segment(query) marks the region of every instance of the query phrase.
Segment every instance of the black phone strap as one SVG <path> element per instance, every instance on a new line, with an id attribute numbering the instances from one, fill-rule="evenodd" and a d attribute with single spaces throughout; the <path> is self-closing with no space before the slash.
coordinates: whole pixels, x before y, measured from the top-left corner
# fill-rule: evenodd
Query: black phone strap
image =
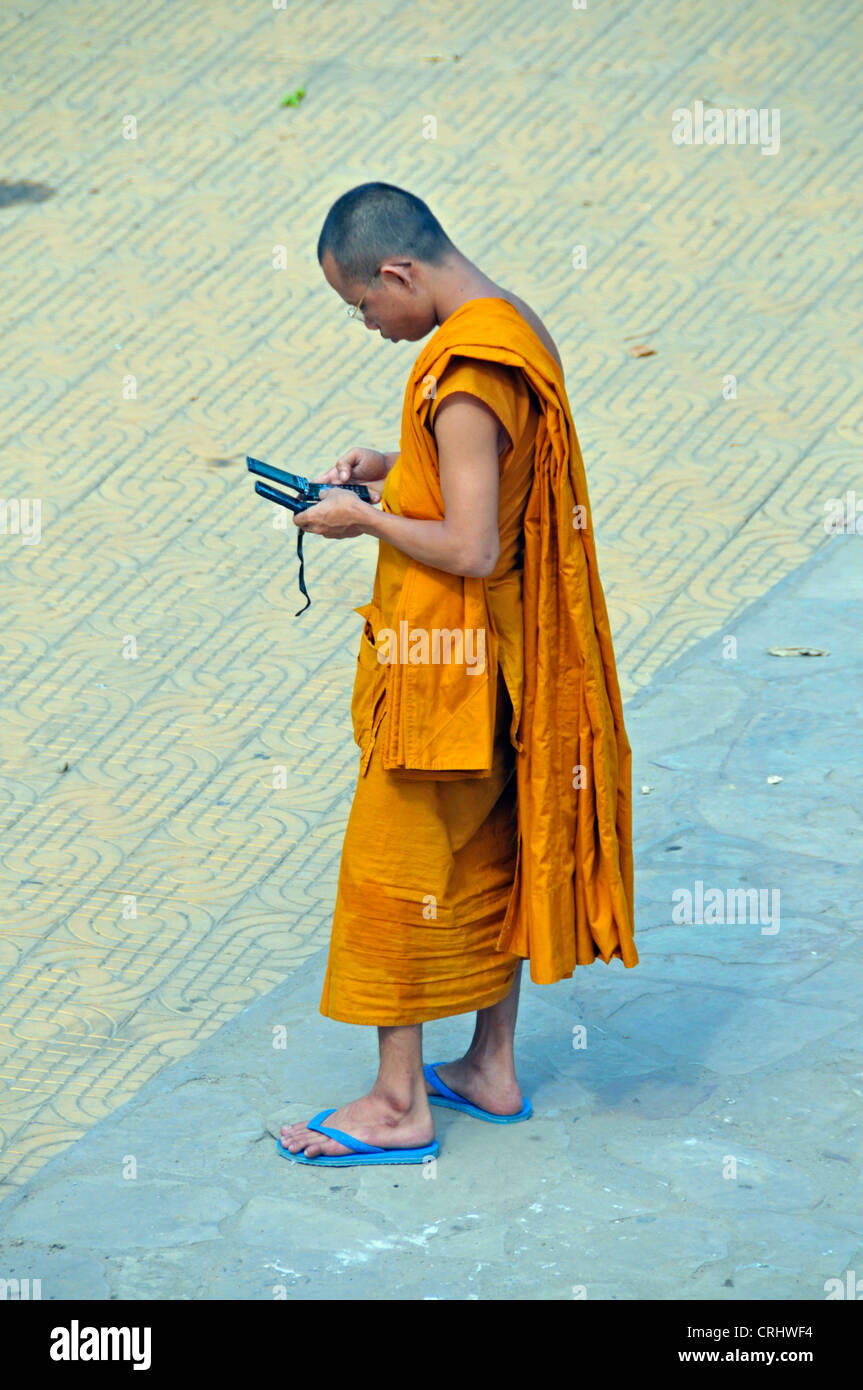
<path id="1" fill-rule="evenodd" d="M 304 562 L 302 546 L 303 544 L 304 532 L 302 528 L 298 528 L 297 551 L 299 562 L 299 588 L 301 593 L 306 599 L 306 604 L 294 616 L 300 616 L 310 606 L 311 602 L 305 582 L 304 575 Z"/>

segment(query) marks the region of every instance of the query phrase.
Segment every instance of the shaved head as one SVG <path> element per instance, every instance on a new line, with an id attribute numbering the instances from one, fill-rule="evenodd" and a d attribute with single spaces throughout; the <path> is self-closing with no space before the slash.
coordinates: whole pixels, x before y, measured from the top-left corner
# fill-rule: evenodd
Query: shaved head
<path id="1" fill-rule="evenodd" d="M 365 281 L 374 276 L 383 261 L 399 256 L 438 265 L 456 249 L 426 204 L 408 191 L 385 183 L 373 182 L 360 185 L 342 195 L 331 207 L 324 222 L 317 245 L 318 262 L 323 264 L 324 255 L 329 252 L 345 276 L 353 281 Z"/>

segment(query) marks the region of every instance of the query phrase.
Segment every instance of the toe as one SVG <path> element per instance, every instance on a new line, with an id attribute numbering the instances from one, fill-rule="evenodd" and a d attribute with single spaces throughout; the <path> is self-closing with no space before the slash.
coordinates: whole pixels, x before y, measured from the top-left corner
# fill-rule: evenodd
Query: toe
<path id="1" fill-rule="evenodd" d="M 283 1147 L 287 1148 L 289 1152 L 294 1153 L 304 1152 L 306 1157 L 313 1158 L 324 1152 L 326 1143 L 316 1131 L 309 1130 L 305 1125 L 299 1123 L 289 1127 L 283 1140 Z"/>
<path id="2" fill-rule="evenodd" d="M 350 1152 L 338 1142 L 298 1124 L 291 1127 L 292 1132 L 286 1134 L 282 1141 L 283 1147 L 292 1153 L 304 1152 L 305 1157 L 312 1159 L 321 1156 L 334 1157 L 343 1155 Z"/>

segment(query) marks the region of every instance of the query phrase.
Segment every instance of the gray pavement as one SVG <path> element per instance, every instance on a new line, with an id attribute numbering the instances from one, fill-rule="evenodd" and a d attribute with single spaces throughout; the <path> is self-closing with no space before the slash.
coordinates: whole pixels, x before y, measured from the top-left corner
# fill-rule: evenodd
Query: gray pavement
<path id="1" fill-rule="evenodd" d="M 346 722 L 361 622 L 353 610 L 370 596 L 377 545 L 369 536 L 341 545 L 310 537 L 306 549 L 311 610 L 300 620 L 294 527 L 253 493 L 245 455 L 312 473 L 355 443 L 397 448 L 403 389 L 420 344 L 392 344 L 350 322 L 319 268 L 314 250 L 329 203 L 357 182 L 384 178 L 426 198 L 462 251 L 539 312 L 559 347 L 588 477 L 601 569 L 625 701 L 824 545 L 824 504 L 859 486 L 863 394 L 855 329 L 863 316 L 859 268 L 859 0 L 774 0 L 718 6 L 710 0 L 567 3 L 361 0 L 273 7 L 264 0 L 138 0 L 134 7 L 80 0 L 20 0 L 0 8 L 0 216 L 5 274 L 0 366 L 0 532 L 5 640 L 0 673 L 0 1201 L 314 956 L 324 944 L 356 759 Z M 781 149 L 768 158 L 753 144 L 677 145 L 674 112 L 696 104 L 781 115 Z M 642 819 L 677 788 L 650 767 Z M 711 816 L 729 812 L 738 812 L 731 793 L 711 797 Z M 835 760 L 835 779 L 853 758 L 854 741 Z M 306 94 L 295 108 L 280 102 L 299 86 Z"/>
<path id="2" fill-rule="evenodd" d="M 274 1139 L 280 1123 L 344 1101 L 366 1089 L 374 1073 L 374 1031 L 333 1023 L 317 1014 L 324 959 L 322 951 L 53 1159 L 0 1206 L 0 1276 L 39 1279 L 45 1299 L 708 1299 L 825 1298 L 825 1281 L 863 1273 L 860 1094 L 863 1076 L 860 725 L 863 709 L 863 537 L 838 536 L 721 631 L 692 648 L 627 703 L 635 769 L 637 937 L 642 963 L 633 970 L 598 964 L 551 988 L 525 985 L 519 1032 L 520 1077 L 536 1108 L 532 1120 L 506 1130 L 439 1110 L 440 1157 L 434 1168 L 311 1169 L 278 1158 Z M 757 888 L 770 910 L 755 921 L 676 924 L 674 903 L 699 880 L 708 891 Z M 426 1057 L 452 1057 L 470 1035 L 469 1017 L 426 1026 Z M 824 657 L 774 657 L 768 646 L 828 648 Z"/>

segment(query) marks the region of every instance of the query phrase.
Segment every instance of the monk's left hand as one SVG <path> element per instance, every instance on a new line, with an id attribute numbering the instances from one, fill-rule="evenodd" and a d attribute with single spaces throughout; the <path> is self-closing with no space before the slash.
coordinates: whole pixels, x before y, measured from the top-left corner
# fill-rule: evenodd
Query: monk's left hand
<path id="1" fill-rule="evenodd" d="M 293 515 L 294 524 L 310 532 L 337 539 L 356 537 L 366 532 L 372 511 L 372 505 L 363 501 L 355 494 L 345 489 L 333 488 L 314 506 Z"/>

